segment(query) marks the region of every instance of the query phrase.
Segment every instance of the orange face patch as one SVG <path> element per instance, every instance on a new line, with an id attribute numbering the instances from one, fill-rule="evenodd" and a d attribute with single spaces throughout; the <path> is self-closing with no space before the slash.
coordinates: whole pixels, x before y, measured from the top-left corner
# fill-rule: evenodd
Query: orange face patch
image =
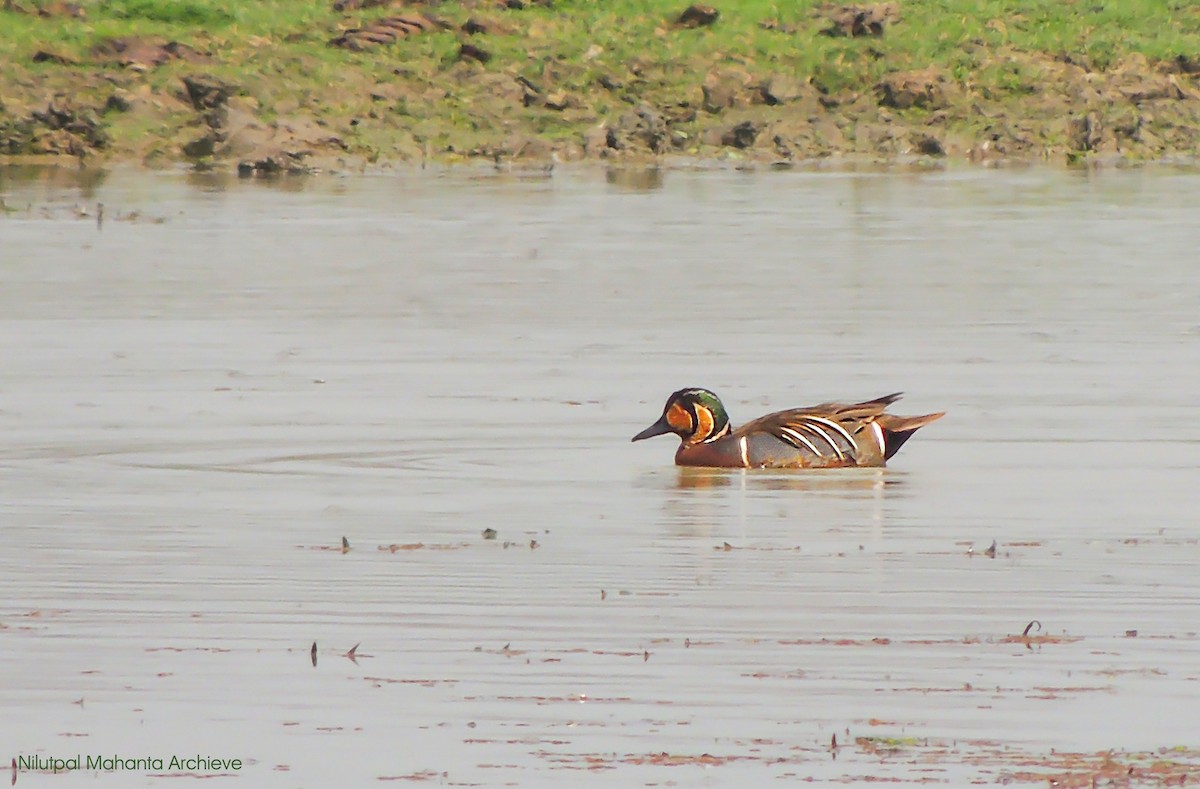
<path id="1" fill-rule="evenodd" d="M 678 403 L 672 403 L 665 415 L 667 423 L 673 430 L 681 434 L 690 434 L 693 430 L 692 415 Z"/>
<path id="2" fill-rule="evenodd" d="M 706 439 L 712 434 L 714 426 L 714 421 L 712 413 L 708 408 L 702 405 L 696 404 L 695 407 L 697 424 L 694 435 L 697 440 L 702 440 Z"/>

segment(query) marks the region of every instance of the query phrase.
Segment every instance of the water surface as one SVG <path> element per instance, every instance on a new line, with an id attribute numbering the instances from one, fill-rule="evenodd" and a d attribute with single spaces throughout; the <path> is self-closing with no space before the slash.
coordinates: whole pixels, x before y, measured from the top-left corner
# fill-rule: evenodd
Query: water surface
<path id="1" fill-rule="evenodd" d="M 263 182 L 122 172 L 84 179 L 54 171 L 0 171 L 0 430 L 0 739 L 11 756 L 240 757 L 246 766 L 222 780 L 285 787 L 404 778 L 446 785 L 754 785 L 808 779 L 835 782 L 1091 781 L 1109 749 L 1144 782 L 1199 769 L 1200 598 L 1197 472 L 1200 340 L 1198 176 L 1187 172 L 671 173 L 648 179 L 589 170 L 541 177 L 457 171 Z M 676 469 L 671 438 L 629 443 L 683 385 L 718 391 L 736 423 L 779 408 L 905 391 L 898 413 L 950 412 L 911 441 L 887 469 L 799 474 Z M 169 769 L 21 776 L 22 784 L 160 785 Z"/>

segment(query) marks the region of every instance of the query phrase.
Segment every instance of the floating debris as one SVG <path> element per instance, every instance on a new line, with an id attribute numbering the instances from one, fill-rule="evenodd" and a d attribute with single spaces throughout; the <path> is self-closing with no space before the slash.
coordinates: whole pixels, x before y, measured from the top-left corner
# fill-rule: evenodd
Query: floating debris
<path id="1" fill-rule="evenodd" d="M 317 653 L 317 643 L 318 642 L 314 641 L 311 648 L 310 652 L 311 662 L 313 667 L 316 667 L 318 662 Z"/>
<path id="2" fill-rule="evenodd" d="M 415 543 L 403 544 L 393 544 L 386 545 L 378 545 L 377 550 L 383 552 L 395 553 L 401 551 L 411 551 L 423 549 L 441 551 L 458 550 L 471 547 L 472 543 L 464 543 L 450 544 L 446 543 L 436 544 Z"/>
<path id="3" fill-rule="evenodd" d="M 1042 624 L 1037 620 L 1031 620 L 1027 625 L 1022 633 L 1022 637 L 1028 637 L 1030 632 L 1036 625 L 1037 631 L 1041 632 Z"/>
<path id="4" fill-rule="evenodd" d="M 490 528 L 486 528 L 482 531 L 482 535 L 485 540 L 495 540 L 497 537 L 497 530 L 489 527 Z"/>
<path id="5" fill-rule="evenodd" d="M 357 650 L 361 643 L 357 643 L 344 655 L 350 660 L 357 665 Z"/>
<path id="6" fill-rule="evenodd" d="M 347 538 L 344 535 L 342 538 L 342 546 L 341 550 L 344 555 L 350 551 L 350 546 Z"/>
<path id="7" fill-rule="evenodd" d="M 997 549 L 997 544 L 994 539 L 989 548 L 985 551 L 985 555 L 989 557 L 994 559 L 996 557 Z"/>

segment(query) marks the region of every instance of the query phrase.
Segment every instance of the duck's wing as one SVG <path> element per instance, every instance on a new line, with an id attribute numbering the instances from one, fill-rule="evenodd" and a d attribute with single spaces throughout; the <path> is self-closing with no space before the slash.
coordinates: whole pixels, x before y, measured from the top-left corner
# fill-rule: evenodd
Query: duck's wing
<path id="1" fill-rule="evenodd" d="M 829 402 L 810 407 L 793 409 L 772 413 L 742 425 L 732 435 L 737 438 L 765 433 L 803 452 L 812 454 L 817 458 L 857 465 L 868 465 L 875 461 L 881 462 L 888 457 L 887 426 L 878 422 L 888 406 L 900 398 L 899 392 L 875 399 L 858 403 Z"/>

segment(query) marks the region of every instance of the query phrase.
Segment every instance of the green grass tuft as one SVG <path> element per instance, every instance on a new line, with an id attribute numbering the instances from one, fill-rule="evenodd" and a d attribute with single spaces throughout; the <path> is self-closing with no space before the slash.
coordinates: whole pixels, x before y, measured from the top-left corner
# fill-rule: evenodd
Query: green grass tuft
<path id="1" fill-rule="evenodd" d="M 121 20 L 143 20 L 183 26 L 224 26 L 235 23 L 238 19 L 237 8 L 239 4 L 208 0 L 117 0 L 107 0 L 102 7 L 105 16 Z"/>

